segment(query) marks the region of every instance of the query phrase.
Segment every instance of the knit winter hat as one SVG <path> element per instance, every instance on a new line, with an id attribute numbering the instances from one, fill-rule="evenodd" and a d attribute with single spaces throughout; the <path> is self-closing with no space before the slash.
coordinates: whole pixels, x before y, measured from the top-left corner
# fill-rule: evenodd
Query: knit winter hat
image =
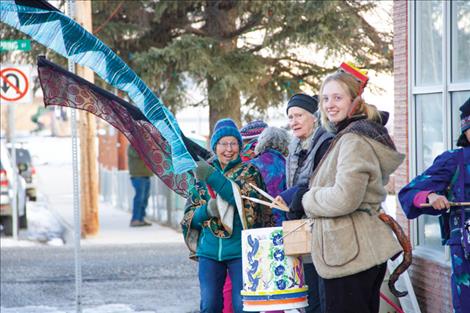
<path id="1" fill-rule="evenodd" d="M 460 116 L 461 120 L 461 131 L 462 133 L 458 140 L 457 145 L 460 146 L 465 146 L 465 142 L 466 144 L 468 142 L 464 133 L 466 131 L 470 128 L 470 99 L 469 97 L 466 101 L 459 109 L 461 112 Z"/>
<path id="2" fill-rule="evenodd" d="M 239 130 L 243 140 L 251 139 L 256 138 L 262 133 L 264 129 L 268 127 L 268 125 L 263 121 L 259 120 L 255 120 L 255 121 L 250 122 Z"/>
<path id="3" fill-rule="evenodd" d="M 304 94 L 296 94 L 292 96 L 288 102 L 286 110 L 286 114 L 288 114 L 289 109 L 292 107 L 299 107 L 304 109 L 313 114 L 317 111 L 318 107 L 318 96 L 312 96 L 314 97 Z"/>
<path id="4" fill-rule="evenodd" d="M 232 136 L 236 138 L 238 142 L 240 149 L 242 148 L 242 138 L 234 121 L 230 118 L 226 118 L 220 120 L 215 124 L 212 136 L 210 142 L 211 148 L 215 153 L 215 147 L 219 140 L 224 137 L 228 136 Z"/>

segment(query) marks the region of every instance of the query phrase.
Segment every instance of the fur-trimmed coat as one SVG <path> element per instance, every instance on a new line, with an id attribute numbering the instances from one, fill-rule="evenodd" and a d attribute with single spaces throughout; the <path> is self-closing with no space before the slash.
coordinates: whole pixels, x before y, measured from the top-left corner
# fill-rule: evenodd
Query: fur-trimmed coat
<path id="1" fill-rule="evenodd" d="M 383 263 L 402 250 L 401 247 L 393 235 L 391 229 L 378 218 L 381 208 L 381 203 L 386 197 L 385 187 L 390 176 L 403 161 L 404 155 L 397 152 L 385 128 L 377 123 L 369 120 L 360 120 L 351 123 L 338 134 L 311 179 L 308 192 L 301 198 L 306 215 L 314 220 L 312 231 L 312 258 L 319 275 L 326 279 L 339 278 L 357 273 Z"/>
<path id="2" fill-rule="evenodd" d="M 287 188 L 289 188 L 300 185 L 307 185 L 307 184 L 312 173 L 317 166 L 330 144 L 334 137 L 335 136 L 322 127 L 317 127 L 313 134 L 308 148 L 305 152 L 304 161 L 299 163 L 300 154 L 302 149 L 301 146 L 301 142 L 299 138 L 294 137 L 288 147 L 289 153 L 286 162 L 286 178 Z"/>

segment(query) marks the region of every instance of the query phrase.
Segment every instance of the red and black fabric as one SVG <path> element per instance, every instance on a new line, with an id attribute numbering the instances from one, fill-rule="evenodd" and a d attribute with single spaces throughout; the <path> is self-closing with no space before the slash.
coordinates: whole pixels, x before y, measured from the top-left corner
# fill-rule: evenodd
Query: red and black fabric
<path id="1" fill-rule="evenodd" d="M 54 105 L 84 110 L 102 119 L 120 131 L 128 140 L 149 168 L 171 189 L 183 197 L 188 198 L 195 188 L 195 180 L 191 171 L 181 174 L 175 174 L 173 169 L 170 146 L 155 127 L 148 120 L 138 108 L 107 91 L 99 87 L 47 60 L 43 57 L 38 57 L 38 70 L 40 82 L 44 96 L 44 102 L 45 106 Z M 206 159 L 210 156 L 209 152 L 185 137 L 185 143 L 193 156 L 199 155 Z"/>

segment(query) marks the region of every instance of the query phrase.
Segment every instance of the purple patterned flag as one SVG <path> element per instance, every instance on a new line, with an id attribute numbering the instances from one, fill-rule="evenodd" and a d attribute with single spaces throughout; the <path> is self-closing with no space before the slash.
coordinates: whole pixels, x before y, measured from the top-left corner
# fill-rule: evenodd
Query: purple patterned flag
<path id="1" fill-rule="evenodd" d="M 176 174 L 172 163 L 170 146 L 157 129 L 148 120 L 138 108 L 78 76 L 63 69 L 57 65 L 47 60 L 43 57 L 38 58 L 38 69 L 39 77 L 44 96 L 44 102 L 45 106 L 56 105 L 84 110 L 106 121 L 124 134 L 148 167 L 171 189 L 187 199 L 195 189 L 195 179 L 191 172 Z M 207 153 L 202 147 L 193 146 L 197 145 L 185 138 L 185 144 L 192 145 L 192 148 Z"/>

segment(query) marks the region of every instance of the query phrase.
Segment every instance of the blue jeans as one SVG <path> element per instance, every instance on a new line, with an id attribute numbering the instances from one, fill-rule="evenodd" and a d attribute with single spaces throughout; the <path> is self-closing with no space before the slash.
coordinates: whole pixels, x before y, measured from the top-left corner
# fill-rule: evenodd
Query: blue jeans
<path id="1" fill-rule="evenodd" d="M 234 313 L 242 313 L 243 311 L 242 298 L 240 293 L 243 287 L 242 270 L 242 259 L 240 258 L 220 262 L 215 260 L 203 257 L 199 257 L 199 280 L 201 293 L 200 294 L 201 297 L 200 308 L 201 313 L 221 313 L 223 309 L 223 287 L 225 282 L 227 269 L 232 282 L 232 300 Z"/>
<path id="2" fill-rule="evenodd" d="M 150 193 L 150 177 L 131 177 L 131 181 L 135 191 L 135 195 L 133 199 L 133 204 L 132 221 L 143 221 L 144 219 Z"/>

